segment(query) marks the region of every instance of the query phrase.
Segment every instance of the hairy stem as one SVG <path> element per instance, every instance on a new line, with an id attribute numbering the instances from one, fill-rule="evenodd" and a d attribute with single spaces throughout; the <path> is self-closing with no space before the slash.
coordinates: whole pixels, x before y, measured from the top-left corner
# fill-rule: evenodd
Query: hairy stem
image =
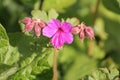
<path id="1" fill-rule="evenodd" d="M 40 5 L 39 9 L 42 10 L 44 0 L 40 0 Z"/>
<path id="2" fill-rule="evenodd" d="M 57 80 L 57 50 L 58 49 L 54 48 L 54 58 L 53 71 L 53 75 L 54 73 L 53 78 L 55 80 Z"/>
<path id="3" fill-rule="evenodd" d="M 96 6 L 93 19 L 93 24 L 94 26 L 98 15 L 98 14 L 100 2 L 102 0 L 97 0 Z"/>
<path id="4" fill-rule="evenodd" d="M 94 13 L 93 20 L 93 29 L 95 25 L 95 24 L 98 14 L 100 2 L 102 0 L 97 0 L 97 1 Z M 94 41 L 90 41 L 88 45 L 88 55 L 91 56 L 92 56 L 94 45 Z"/>

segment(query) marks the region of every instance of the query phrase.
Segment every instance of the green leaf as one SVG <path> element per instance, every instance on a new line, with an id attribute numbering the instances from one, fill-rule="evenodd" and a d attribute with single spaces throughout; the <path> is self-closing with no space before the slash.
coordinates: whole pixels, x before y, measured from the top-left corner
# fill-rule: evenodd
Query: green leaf
<path id="1" fill-rule="evenodd" d="M 0 23 L 0 49 L 3 48 L 4 48 L 9 45 L 9 42 L 8 39 L 9 41 L 6 31 L 2 25 Z M 3 51 L 4 51 L 4 50 L 3 49 Z"/>
<path id="2" fill-rule="evenodd" d="M 58 16 L 58 13 L 53 9 L 52 9 L 48 11 L 48 15 L 45 11 L 35 10 L 34 9 L 31 13 L 33 17 L 34 18 L 38 18 L 47 22 L 51 19 L 54 18 L 55 20 Z"/>
<path id="3" fill-rule="evenodd" d="M 74 27 L 75 26 L 79 24 L 80 23 L 78 19 L 74 17 L 72 18 L 67 18 L 66 21 L 67 22 L 71 23 Z"/>
<path id="4" fill-rule="evenodd" d="M 7 40 L 8 40 L 8 37 L 6 31 L 2 25 L 0 23 L 0 40 L 4 39 Z"/>
<path id="5" fill-rule="evenodd" d="M 102 2 L 105 7 L 110 10 L 119 14 L 120 14 L 120 0 L 103 0 Z"/>
<path id="6" fill-rule="evenodd" d="M 88 57 L 89 56 L 85 55 L 81 49 L 77 50 L 77 47 L 75 47 L 75 44 L 73 48 L 68 46 L 64 47 L 64 52 L 63 50 L 60 54 L 60 62 L 61 66 L 60 64 L 60 69 L 59 73 L 63 74 L 61 76 L 61 80 L 78 80 L 85 76 L 85 75 L 89 74 L 96 69 L 97 63 L 97 61 Z"/>
<path id="7" fill-rule="evenodd" d="M 0 73 L 0 80 L 7 80 L 7 78 L 15 73 L 18 69 L 17 67 L 8 67 L 10 68 L 6 68 L 8 69 L 4 71 L 5 72 Z M 3 68 L 6 67 L 4 64 L 2 67 L 4 67 L 1 69 L 5 69 Z M 1 64 L 0 66 L 1 67 Z"/>
<path id="8" fill-rule="evenodd" d="M 49 79 L 47 80 L 52 80 L 53 76 L 53 72 L 52 68 L 50 69 L 44 70 L 41 74 L 37 75 L 36 80 L 44 80 Z"/>
<path id="9" fill-rule="evenodd" d="M 16 48 L 11 46 L 9 43 L 9 41 L 8 37 L 6 33 L 6 30 L 2 27 L 4 26 L 0 25 L 0 80 L 7 79 L 7 77 L 8 77 L 13 74 L 17 71 L 17 67 L 13 66 L 9 66 L 18 61 L 19 57 L 19 55 Z"/>
<path id="10" fill-rule="evenodd" d="M 109 68 L 100 68 L 94 71 L 90 74 L 83 78 L 82 80 L 118 80 L 119 78 L 119 71 L 115 68 L 107 69 Z"/>
<path id="11" fill-rule="evenodd" d="M 17 48 L 13 47 L 9 44 L 9 40 L 5 30 L 1 24 L 0 27 L 0 32 L 1 30 L 0 35 L 1 39 L 0 40 L 0 63 L 2 64 L 6 64 L 11 65 L 16 62 L 18 61 L 19 57 L 19 55 L 17 51 Z M 17 58 L 12 58 L 15 57 Z"/>
<path id="12" fill-rule="evenodd" d="M 57 19 L 58 15 L 58 13 L 53 9 L 52 9 L 48 11 L 48 18 L 49 20 L 53 18 L 53 19 Z"/>
<path id="13" fill-rule="evenodd" d="M 39 40 L 39 38 L 35 38 L 32 36 L 25 35 L 21 33 L 9 33 L 9 40 L 10 41 L 6 40 L 8 36 L 4 37 L 3 35 L 5 35 L 5 31 L 3 27 L 2 30 L 0 26 L 0 28 L 2 33 L 0 33 L 6 42 L 0 41 L 2 42 L 0 48 L 0 78 L 1 80 L 5 80 L 9 78 L 11 80 L 24 80 L 31 79 L 29 80 L 37 79 L 37 77 L 36 75 L 40 74 L 40 76 L 43 72 L 43 71 L 51 69 L 51 68 L 48 61 L 49 60 L 48 58 L 51 53 L 52 52 L 50 47 L 47 46 L 48 40 L 48 39 L 41 36 Z M 49 78 L 53 78 L 48 76 Z M 5 44 L 8 43 L 7 45 Z M 44 40 L 44 44 L 43 42 Z M 3 67 L 5 68 L 2 68 Z"/>
<path id="14" fill-rule="evenodd" d="M 33 58 L 33 60 L 23 67 L 22 67 L 18 70 L 16 74 L 12 75 L 10 78 L 10 80 L 17 80 L 22 79 L 20 80 L 29 79 L 33 79 L 31 80 L 36 79 L 36 75 L 41 74 L 43 74 L 41 73 L 45 70 L 49 70 L 50 68 L 50 67 L 47 60 L 48 56 L 49 53 L 50 55 L 51 50 L 49 49 L 44 50 L 46 51 L 40 52 L 42 53 L 38 55 Z M 27 57 L 24 61 L 26 64 L 28 62 L 27 59 L 31 59 L 31 57 Z M 23 65 L 23 60 L 22 63 Z"/>
<path id="15" fill-rule="evenodd" d="M 0 56 L 1 56 L 1 63 L 2 63 L 6 64 L 11 65 L 15 63 L 19 60 L 19 53 L 17 49 L 17 48 L 11 46 L 7 46 L 7 48 L 5 49 L 4 48 L 0 50 L 5 50 L 7 51 L 2 52 Z"/>
<path id="16" fill-rule="evenodd" d="M 52 52 L 51 48 L 47 46 L 48 40 L 48 39 L 41 36 L 40 38 L 35 38 L 32 36 L 25 35 L 21 33 L 10 33 L 9 36 L 10 41 L 11 45 L 16 46 L 18 49 L 20 57 L 18 62 L 16 63 L 20 66 L 19 67 L 16 73 L 12 75 L 8 78 L 10 78 L 10 80 L 20 80 L 18 79 L 22 80 L 29 79 L 27 80 L 31 79 L 29 80 L 37 79 L 37 75 L 43 75 L 41 74 L 45 71 L 43 70 L 49 70 L 51 68 L 49 64 L 48 59 L 49 56 Z M 44 40 L 44 44 L 43 42 Z"/>
<path id="17" fill-rule="evenodd" d="M 77 80 L 82 78 L 83 77 L 96 69 L 96 61 L 94 60 L 89 59 L 85 56 L 80 55 L 79 57 L 76 57 L 74 65 L 71 66 L 67 72 L 64 78 L 64 80 L 68 80 L 72 79 Z M 81 62 L 80 63 L 80 61 L 81 61 Z"/>
<path id="18" fill-rule="evenodd" d="M 33 10 L 31 13 L 33 17 L 34 18 L 38 18 L 45 21 L 48 21 L 48 17 L 46 12 L 44 11 L 37 10 Z"/>

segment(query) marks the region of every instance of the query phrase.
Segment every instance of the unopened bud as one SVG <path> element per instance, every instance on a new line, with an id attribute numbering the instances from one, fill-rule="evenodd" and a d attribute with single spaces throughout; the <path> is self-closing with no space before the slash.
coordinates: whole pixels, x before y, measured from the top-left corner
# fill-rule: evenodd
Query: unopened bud
<path id="1" fill-rule="evenodd" d="M 32 22 L 32 19 L 28 17 L 26 17 L 21 21 L 25 24 L 28 24 Z"/>
<path id="2" fill-rule="evenodd" d="M 33 23 L 28 23 L 30 24 L 26 24 L 25 27 L 25 32 L 29 32 L 33 29 L 34 25 Z"/>
<path id="3" fill-rule="evenodd" d="M 90 27 L 86 27 L 85 30 L 86 35 L 92 40 L 94 37 L 94 33 L 92 28 Z"/>
<path id="4" fill-rule="evenodd" d="M 82 42 L 84 41 L 85 35 L 84 31 L 81 31 L 79 36 Z"/>
<path id="5" fill-rule="evenodd" d="M 39 24 L 38 25 L 42 28 L 46 26 L 46 23 L 45 22 L 41 20 Z"/>
<path id="6" fill-rule="evenodd" d="M 37 37 L 39 37 L 41 33 L 41 28 L 39 26 L 35 26 L 34 30 Z"/>
<path id="7" fill-rule="evenodd" d="M 74 34 L 78 34 L 80 31 L 79 27 L 73 27 L 72 30 L 73 35 Z"/>

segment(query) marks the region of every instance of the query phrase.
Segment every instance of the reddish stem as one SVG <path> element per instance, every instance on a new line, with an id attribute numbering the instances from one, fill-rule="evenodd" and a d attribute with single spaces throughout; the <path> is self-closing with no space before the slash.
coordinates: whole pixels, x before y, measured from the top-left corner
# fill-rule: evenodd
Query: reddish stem
<path id="1" fill-rule="evenodd" d="M 54 58 L 53 71 L 53 75 L 54 73 L 53 79 L 56 80 L 57 80 L 57 56 L 56 52 L 57 54 L 57 50 L 58 49 L 54 48 Z"/>
<path id="2" fill-rule="evenodd" d="M 95 24 L 98 14 L 100 2 L 102 0 L 97 0 L 96 6 L 93 19 L 93 26 L 95 26 Z M 94 41 L 90 41 L 88 45 L 88 55 L 90 56 L 94 55 L 91 53 L 93 53 L 94 45 Z"/>

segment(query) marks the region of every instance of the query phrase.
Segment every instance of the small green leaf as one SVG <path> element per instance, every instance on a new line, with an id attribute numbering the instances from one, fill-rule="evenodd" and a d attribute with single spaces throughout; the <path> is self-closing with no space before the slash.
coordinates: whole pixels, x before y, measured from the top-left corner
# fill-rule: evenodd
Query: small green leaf
<path id="1" fill-rule="evenodd" d="M 48 16 L 49 20 L 53 18 L 56 19 L 57 19 L 58 15 L 58 13 L 53 9 L 52 9 L 48 11 Z"/>
<path id="2" fill-rule="evenodd" d="M 48 17 L 46 12 L 44 11 L 37 10 L 33 10 L 31 13 L 33 17 L 34 18 L 38 18 L 47 22 L 48 21 Z"/>
<path id="3" fill-rule="evenodd" d="M 80 23 L 78 19 L 74 17 L 72 18 L 67 18 L 66 21 L 67 22 L 71 23 L 74 27 L 75 26 L 79 24 Z"/>
<path id="4" fill-rule="evenodd" d="M 58 13 L 53 9 L 52 9 L 48 11 L 48 16 L 47 13 L 45 11 L 35 10 L 34 9 L 31 13 L 33 17 L 34 18 L 38 18 L 47 22 L 51 19 L 54 18 L 55 20 L 58 16 Z"/>

